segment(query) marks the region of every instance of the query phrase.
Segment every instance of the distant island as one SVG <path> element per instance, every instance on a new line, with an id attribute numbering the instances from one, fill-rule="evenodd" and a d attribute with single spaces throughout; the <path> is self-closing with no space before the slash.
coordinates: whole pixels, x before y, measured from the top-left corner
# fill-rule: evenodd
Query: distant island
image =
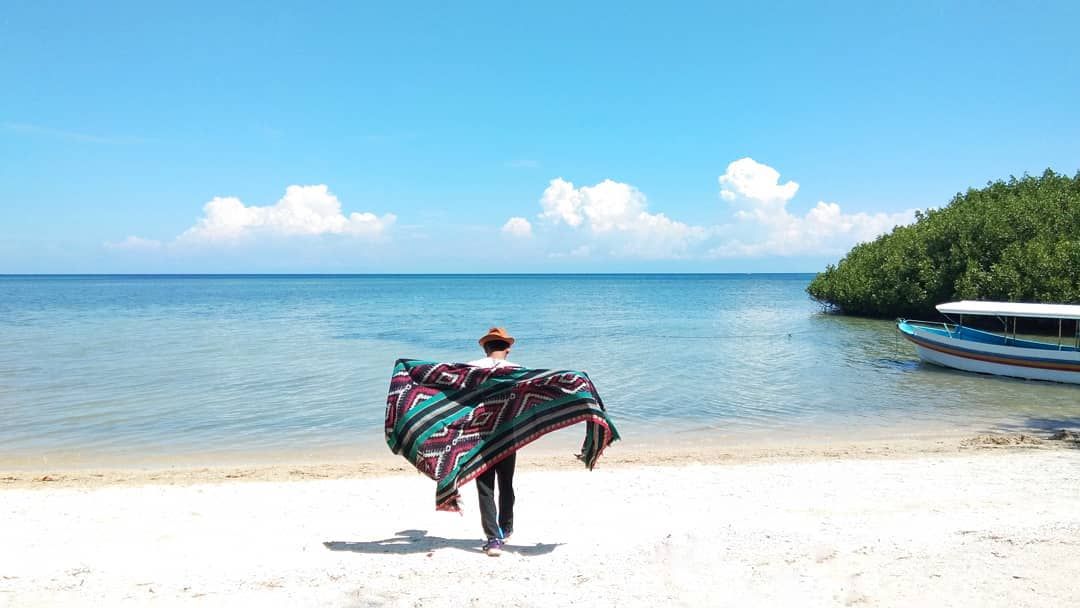
<path id="1" fill-rule="evenodd" d="M 1048 169 L 1039 177 L 1008 178 L 956 195 L 946 207 L 916 213 L 916 223 L 897 227 L 874 241 L 856 245 L 839 263 L 818 274 L 807 288 L 809 295 L 828 309 L 846 314 L 871 317 L 924 316 L 935 315 L 935 304 L 962 299 L 1037 302 L 1080 303 L 1080 172 L 1071 178 Z"/>

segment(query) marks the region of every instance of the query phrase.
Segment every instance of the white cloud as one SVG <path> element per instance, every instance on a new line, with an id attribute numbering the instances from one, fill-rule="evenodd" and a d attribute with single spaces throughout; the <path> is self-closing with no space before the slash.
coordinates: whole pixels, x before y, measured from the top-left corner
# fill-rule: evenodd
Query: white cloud
<path id="1" fill-rule="evenodd" d="M 896 226 L 914 221 L 914 208 L 898 213 L 844 213 L 837 203 L 820 201 L 802 217 L 794 215 L 787 209 L 787 203 L 798 191 L 798 184 L 792 181 L 779 185 L 779 171 L 746 157 L 730 164 L 726 174 L 720 177 L 721 197 L 735 208 L 734 218 L 739 222 L 728 231 L 741 235 L 711 249 L 707 255 L 715 257 L 747 257 L 769 255 L 840 254 L 857 243 L 871 240 Z"/>
<path id="2" fill-rule="evenodd" d="M 644 210 L 646 206 L 645 196 L 633 186 L 608 179 L 594 186 L 581 188 L 582 209 L 589 220 L 589 226 L 595 232 L 623 231 L 633 229 L 635 221 L 639 220 L 645 214 Z"/>
<path id="3" fill-rule="evenodd" d="M 515 237 L 528 238 L 532 236 L 532 227 L 530 222 L 526 219 L 522 217 L 512 217 L 505 223 L 501 229 L 502 233 Z"/>
<path id="4" fill-rule="evenodd" d="M 848 235 L 856 242 L 869 241 L 899 225 L 911 223 L 915 220 L 914 209 L 892 214 L 881 213 L 869 214 L 862 212 L 851 214 L 844 214 L 837 203 L 828 203 L 821 201 L 802 218 L 808 232 L 824 238 L 836 235 Z"/>
<path id="5" fill-rule="evenodd" d="M 553 221 L 557 223 L 561 221 L 573 227 L 579 226 L 583 220 L 580 210 L 582 203 L 580 192 L 574 188 L 573 184 L 560 178 L 552 180 L 544 192 L 540 202 L 544 211 L 540 214 L 541 218 Z"/>
<path id="6" fill-rule="evenodd" d="M 201 241 L 222 242 L 259 234 L 285 236 L 308 235 L 344 235 L 371 238 L 381 236 L 397 219 L 392 213 L 378 217 L 370 212 L 342 214 L 340 200 L 323 185 L 300 186 L 292 184 L 286 190 L 284 197 L 272 206 L 247 206 L 236 197 L 216 197 L 204 205 L 204 214 L 197 223 L 179 236 L 178 241 Z"/>
<path id="7" fill-rule="evenodd" d="M 592 236 L 605 242 L 613 255 L 652 258 L 680 257 L 685 254 L 691 244 L 705 238 L 707 230 L 670 219 L 662 213 L 655 214 L 647 212 L 647 201 L 645 195 L 631 185 L 607 179 L 593 186 L 575 188 L 573 184 L 561 178 L 551 180 L 540 201 L 543 211 L 539 216 L 556 224 L 563 223 L 574 228 L 586 227 Z"/>
<path id="8" fill-rule="evenodd" d="M 103 244 L 106 249 L 117 251 L 155 251 L 162 248 L 162 242 L 155 240 L 142 238 L 137 236 L 129 236 L 125 239 L 118 242 L 106 242 Z"/>
<path id="9" fill-rule="evenodd" d="M 719 177 L 721 188 L 721 196 L 728 201 L 733 201 L 740 196 L 766 204 L 778 204 L 782 205 L 794 197 L 799 188 L 799 184 L 790 180 L 784 184 L 779 183 L 780 173 L 770 166 L 759 163 L 747 157 L 729 163 L 725 174 Z"/>

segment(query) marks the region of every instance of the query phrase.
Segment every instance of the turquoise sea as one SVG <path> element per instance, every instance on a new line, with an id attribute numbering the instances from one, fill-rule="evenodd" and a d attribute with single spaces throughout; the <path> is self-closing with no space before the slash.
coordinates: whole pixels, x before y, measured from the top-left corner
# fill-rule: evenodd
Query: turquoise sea
<path id="1" fill-rule="evenodd" d="M 889 321 L 826 315 L 803 291 L 813 275 L 230 276 L 0 276 L 0 463 L 33 463 L 45 460 L 145 462 L 154 459 L 195 459 L 210 454 L 302 454 L 336 449 L 383 450 L 382 421 L 390 371 L 397 357 L 463 361 L 481 356 L 475 340 L 491 325 L 505 326 L 518 338 L 511 359 L 528 367 L 581 369 L 592 376 L 627 443 L 656 439 L 738 441 L 811 435 L 880 436 L 957 429 L 977 431 L 1048 428 L 1080 418 L 1080 387 L 970 375 L 921 365 Z"/>

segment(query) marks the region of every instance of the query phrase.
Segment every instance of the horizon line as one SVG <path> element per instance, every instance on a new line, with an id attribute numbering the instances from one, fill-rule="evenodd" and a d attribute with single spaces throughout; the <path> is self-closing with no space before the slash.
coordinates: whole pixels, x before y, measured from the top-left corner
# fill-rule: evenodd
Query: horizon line
<path id="1" fill-rule="evenodd" d="M 705 276 L 760 275 L 795 275 L 818 274 L 819 271 L 779 271 L 775 272 L 585 272 L 563 273 L 530 272 L 482 273 L 411 273 L 407 272 L 393 273 L 307 273 L 287 272 L 265 273 L 240 272 L 228 273 L 0 273 L 0 277 L 178 277 L 380 277 L 429 276 L 603 276 Z"/>

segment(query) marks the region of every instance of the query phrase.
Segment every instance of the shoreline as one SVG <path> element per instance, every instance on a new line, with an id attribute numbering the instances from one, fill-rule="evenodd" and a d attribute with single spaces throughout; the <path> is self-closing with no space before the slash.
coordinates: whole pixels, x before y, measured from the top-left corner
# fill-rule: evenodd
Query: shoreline
<path id="1" fill-rule="evenodd" d="M 421 474 L 402 457 L 383 450 L 360 449 L 351 451 L 337 449 L 323 452 L 206 455 L 197 460 L 183 459 L 118 464 L 114 462 L 69 462 L 14 465 L 0 461 L 0 488 L 93 488 L 110 486 L 185 485 L 235 482 L 363 479 Z M 956 430 L 945 432 L 883 436 L 863 439 L 820 437 L 791 437 L 780 440 L 696 443 L 663 436 L 651 442 L 614 442 L 602 456 L 596 469 L 622 469 L 638 467 L 705 465 L 733 465 L 761 462 L 810 462 L 841 459 L 858 460 L 881 460 L 936 455 L 958 455 L 980 450 L 1007 448 L 1046 450 L 1080 447 L 1076 434 L 1055 440 L 1052 433 L 978 433 Z M 569 471 L 585 469 L 574 456 L 578 435 L 566 435 L 532 443 L 519 453 L 518 469 L 522 471 Z"/>

